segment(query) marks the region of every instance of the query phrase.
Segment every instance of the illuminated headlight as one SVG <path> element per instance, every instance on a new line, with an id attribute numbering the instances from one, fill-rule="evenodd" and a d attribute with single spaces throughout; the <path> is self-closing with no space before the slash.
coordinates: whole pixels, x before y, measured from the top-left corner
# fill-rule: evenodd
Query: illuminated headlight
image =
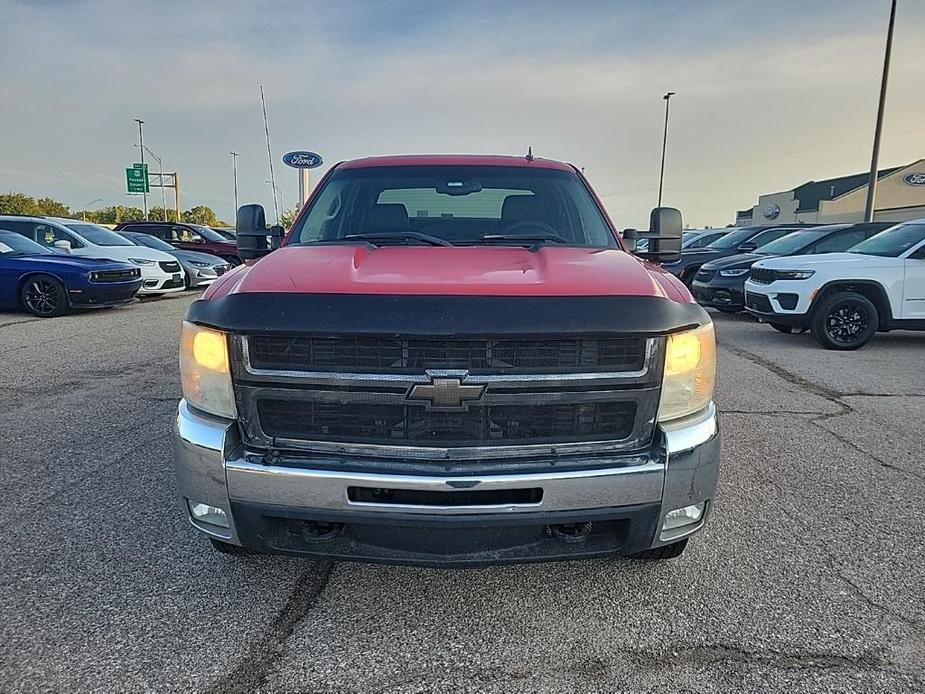
<path id="1" fill-rule="evenodd" d="M 719 272 L 720 276 L 725 277 L 739 277 L 746 274 L 751 270 L 748 268 L 744 268 L 740 269 L 734 269 L 720 270 Z"/>
<path id="2" fill-rule="evenodd" d="M 775 279 L 780 280 L 802 280 L 810 278 L 815 274 L 815 270 L 775 270 Z"/>
<path id="3" fill-rule="evenodd" d="M 148 259 L 138 258 L 128 258 L 129 261 L 137 265 L 142 266 L 149 266 L 154 265 L 156 261 Z"/>
<path id="4" fill-rule="evenodd" d="M 180 367 L 183 396 L 193 406 L 206 412 L 231 419 L 237 417 L 229 365 L 227 334 L 184 321 L 181 328 Z"/>
<path id="5" fill-rule="evenodd" d="M 658 421 L 669 421 L 693 414 L 707 407 L 712 399 L 715 385 L 716 365 L 716 350 L 713 323 L 695 329 L 669 335 L 667 339 L 665 364 Z"/>

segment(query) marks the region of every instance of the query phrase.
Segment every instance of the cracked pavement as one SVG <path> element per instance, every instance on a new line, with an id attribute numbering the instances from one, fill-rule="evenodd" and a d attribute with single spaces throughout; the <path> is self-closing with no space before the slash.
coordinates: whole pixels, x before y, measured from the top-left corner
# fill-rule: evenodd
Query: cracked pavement
<path id="1" fill-rule="evenodd" d="M 170 459 L 170 428 L 179 392 L 176 359 L 179 322 L 193 295 L 43 321 L 12 313 L 0 314 L 0 428 L 4 435 L 0 467 L 0 690 L 7 692 L 61 691 L 306 692 L 529 692 L 618 691 L 921 692 L 925 687 L 925 493 L 922 437 L 925 396 L 925 335 L 908 333 L 881 335 L 858 353 L 835 353 L 819 349 L 808 335 L 784 335 L 744 317 L 715 314 L 721 355 L 718 395 L 724 439 L 720 494 L 711 523 L 678 560 L 655 564 L 608 560 L 451 571 L 342 563 L 273 556 L 229 557 L 217 554 L 187 526 L 178 509 Z"/>

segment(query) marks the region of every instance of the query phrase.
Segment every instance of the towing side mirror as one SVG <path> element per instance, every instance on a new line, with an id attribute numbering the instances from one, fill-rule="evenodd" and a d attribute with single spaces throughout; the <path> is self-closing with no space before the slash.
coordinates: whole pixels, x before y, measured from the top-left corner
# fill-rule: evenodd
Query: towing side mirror
<path id="1" fill-rule="evenodd" d="M 276 231 L 276 244 L 273 243 L 274 229 L 278 231 L 279 227 L 267 228 L 264 207 L 258 204 L 250 204 L 239 207 L 236 217 L 236 230 L 238 253 L 241 258 L 245 260 L 259 258 L 269 253 L 279 245 L 278 241 L 281 235 Z"/>
<path id="2" fill-rule="evenodd" d="M 637 249 L 637 243 L 639 236 L 639 232 L 633 228 L 628 228 L 623 231 L 622 238 L 627 251 L 631 253 L 635 253 Z"/>
<path id="3" fill-rule="evenodd" d="M 645 251 L 638 251 L 638 255 L 652 261 L 661 262 L 674 262 L 680 259 L 683 230 L 681 213 L 678 209 L 667 207 L 658 207 L 653 209 L 650 215 L 649 232 L 643 236 L 648 239 L 648 246 Z"/>

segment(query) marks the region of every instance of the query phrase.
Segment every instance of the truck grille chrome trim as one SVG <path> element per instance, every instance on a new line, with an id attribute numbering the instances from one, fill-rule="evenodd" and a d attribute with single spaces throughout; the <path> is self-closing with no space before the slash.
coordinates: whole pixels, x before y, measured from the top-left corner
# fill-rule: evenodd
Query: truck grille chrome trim
<path id="1" fill-rule="evenodd" d="M 259 448 L 409 460 L 453 460 L 553 456 L 643 449 L 652 442 L 659 397 L 664 339 L 644 338 L 644 358 L 635 371 L 577 371 L 550 373 L 475 373 L 462 369 L 427 368 L 405 373 L 328 372 L 257 368 L 251 363 L 250 338 L 236 335 L 232 340 L 235 389 L 245 443 Z M 439 399 L 426 388 L 445 381 L 452 387 Z M 433 403 L 422 397 L 433 394 Z"/>

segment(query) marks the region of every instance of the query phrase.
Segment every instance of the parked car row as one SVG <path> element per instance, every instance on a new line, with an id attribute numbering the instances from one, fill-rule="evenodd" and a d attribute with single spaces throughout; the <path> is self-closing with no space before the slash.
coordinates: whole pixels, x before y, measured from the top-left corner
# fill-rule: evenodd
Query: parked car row
<path id="1" fill-rule="evenodd" d="M 112 306 L 132 301 L 136 295 L 160 295 L 209 284 L 240 262 L 234 241 L 222 240 L 222 257 L 181 248 L 182 243 L 205 249 L 211 243 L 191 241 L 192 234 L 178 239 L 175 246 L 151 234 L 125 230 L 130 224 L 119 225 L 120 232 L 80 220 L 48 217 L 0 215 L 0 307 L 21 308 L 37 316 L 48 317 L 61 315 L 75 308 Z M 177 225 L 137 223 L 140 228 L 163 233 L 162 228 Z"/>
<path id="2" fill-rule="evenodd" d="M 664 266 L 688 282 L 698 303 L 725 312 L 745 311 L 784 333 L 810 331 L 819 344 L 829 349 L 850 350 L 864 346 L 876 333 L 900 329 L 925 331 L 925 219 L 896 224 L 888 223 L 837 224 L 802 227 L 747 228 L 734 230 L 699 251 L 682 251 L 681 261 Z M 689 268 L 699 267 L 692 277 Z"/>

